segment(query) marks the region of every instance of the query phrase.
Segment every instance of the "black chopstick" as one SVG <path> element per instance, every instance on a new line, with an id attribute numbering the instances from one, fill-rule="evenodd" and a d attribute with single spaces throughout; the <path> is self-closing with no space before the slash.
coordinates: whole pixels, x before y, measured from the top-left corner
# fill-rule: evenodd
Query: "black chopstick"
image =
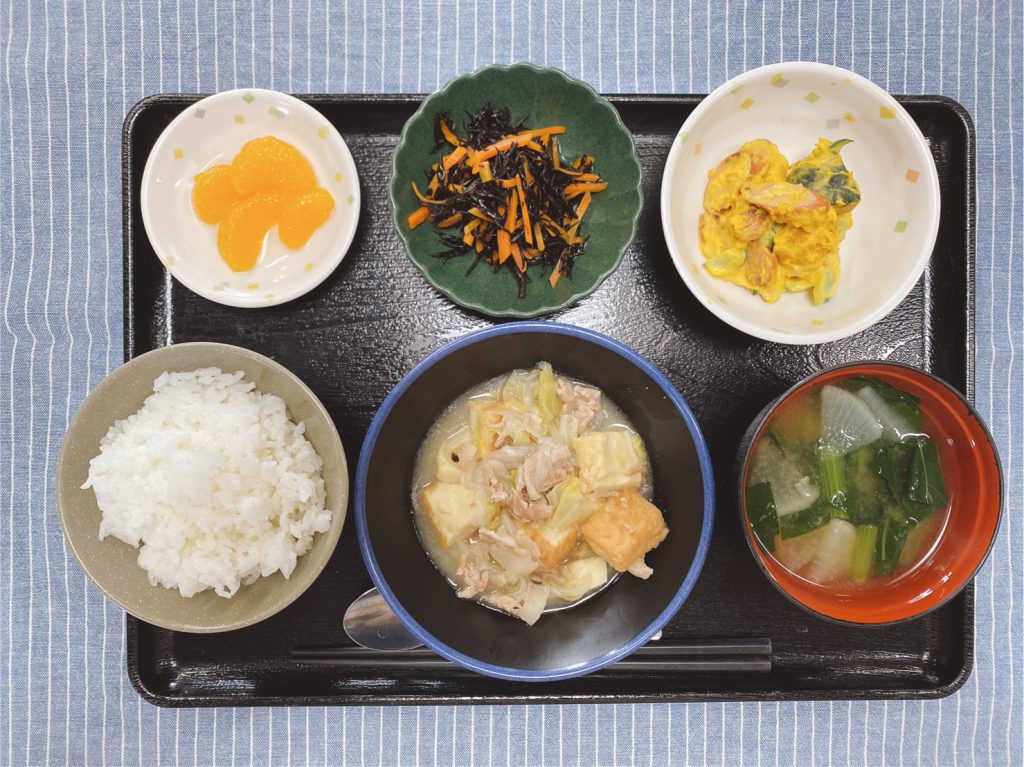
<path id="1" fill-rule="evenodd" d="M 651 643 L 639 648 L 627 658 L 606 668 L 605 671 L 717 671 L 770 672 L 772 647 L 770 639 L 756 638 L 693 642 Z M 294 648 L 289 657 L 293 663 L 322 666 L 358 668 L 376 667 L 393 661 L 423 668 L 446 668 L 455 665 L 425 648 L 402 651 L 378 651 L 355 646 Z"/>

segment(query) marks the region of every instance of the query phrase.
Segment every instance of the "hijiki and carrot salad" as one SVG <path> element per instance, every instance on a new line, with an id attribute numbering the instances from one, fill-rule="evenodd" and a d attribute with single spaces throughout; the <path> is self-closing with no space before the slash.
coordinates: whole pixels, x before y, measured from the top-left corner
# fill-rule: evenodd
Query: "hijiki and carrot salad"
<path id="1" fill-rule="evenodd" d="M 581 225 L 595 195 L 608 187 L 595 168 L 596 158 L 585 154 L 570 162 L 561 156 L 558 137 L 566 132 L 562 125 L 525 128 L 525 118 L 513 124 L 509 110 L 488 105 L 469 116 L 464 135 L 458 135 L 453 115 L 442 111 L 435 116 L 435 152 L 447 147 L 448 151 L 425 173 L 425 191 L 414 181 L 411 185 L 420 205 L 407 216 L 406 223 L 411 230 L 429 221 L 444 248 L 435 255 L 446 261 L 462 256 L 468 261 L 467 276 L 483 262 L 497 274 L 508 269 L 515 277 L 520 298 L 525 297 L 534 272 L 544 275 L 552 288 L 571 274 L 575 260 L 583 255 L 587 241 Z"/>

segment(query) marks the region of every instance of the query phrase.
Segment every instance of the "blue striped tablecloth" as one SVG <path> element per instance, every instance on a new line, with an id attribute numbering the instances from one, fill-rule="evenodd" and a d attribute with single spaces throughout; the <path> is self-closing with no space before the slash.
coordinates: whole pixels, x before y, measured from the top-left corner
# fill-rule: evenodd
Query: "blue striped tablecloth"
<path id="1" fill-rule="evenodd" d="M 44 764 L 513 764 L 984 764 L 1024 764 L 1022 469 L 1024 442 L 1022 186 L 1022 4 L 892 0 L 656 2 L 533 2 L 280 0 L 249 6 L 203 0 L 132 2 L 0 2 L 0 606 L 0 765 Z M 53 469 L 66 424 L 88 391 L 122 359 L 120 126 L 127 109 L 144 95 L 163 91 L 202 92 L 252 85 L 297 92 L 424 92 L 484 63 L 524 60 L 561 67 L 606 92 L 705 92 L 748 67 L 791 59 L 817 59 L 854 69 L 896 93 L 944 93 L 962 102 L 975 118 L 978 142 L 977 403 L 999 441 L 1006 471 L 1008 515 L 990 561 L 977 580 L 977 647 L 974 673 L 960 693 L 939 702 L 708 704 L 537 707 L 159 710 L 139 700 L 125 676 L 124 614 L 93 589 L 65 547 L 53 505 Z"/>

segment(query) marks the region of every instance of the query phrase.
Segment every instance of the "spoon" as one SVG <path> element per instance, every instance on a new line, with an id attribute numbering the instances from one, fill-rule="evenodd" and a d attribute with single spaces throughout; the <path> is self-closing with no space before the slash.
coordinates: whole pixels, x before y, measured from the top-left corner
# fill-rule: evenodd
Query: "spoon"
<path id="1" fill-rule="evenodd" d="M 401 622 L 384 600 L 376 588 L 371 588 L 354 600 L 346 610 L 343 619 L 343 626 L 346 633 L 353 642 L 367 649 L 386 651 L 400 651 L 414 649 L 423 646 L 419 641 Z"/>
<path id="2" fill-rule="evenodd" d="M 347 609 L 343 618 L 343 626 L 346 633 L 353 642 L 367 649 L 385 651 L 402 651 L 415 649 L 423 646 L 418 640 L 401 622 L 374 587 L 369 589 L 354 600 Z M 653 642 L 661 639 L 662 632 L 658 631 L 649 641 Z"/>

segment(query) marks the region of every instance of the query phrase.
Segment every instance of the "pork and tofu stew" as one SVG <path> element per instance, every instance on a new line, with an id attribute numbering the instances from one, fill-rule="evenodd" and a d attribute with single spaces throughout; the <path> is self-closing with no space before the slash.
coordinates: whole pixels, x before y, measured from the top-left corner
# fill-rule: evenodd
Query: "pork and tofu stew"
<path id="1" fill-rule="evenodd" d="M 645 445 L 622 412 L 597 388 L 558 375 L 543 361 L 531 370 L 517 370 L 467 391 L 435 422 L 417 456 L 413 492 L 414 515 L 419 536 L 432 560 L 462 598 L 476 600 L 534 625 L 544 611 L 582 602 L 620 572 L 647 579 L 653 572 L 643 558 L 669 534 L 661 511 L 651 503 L 652 479 Z"/>

